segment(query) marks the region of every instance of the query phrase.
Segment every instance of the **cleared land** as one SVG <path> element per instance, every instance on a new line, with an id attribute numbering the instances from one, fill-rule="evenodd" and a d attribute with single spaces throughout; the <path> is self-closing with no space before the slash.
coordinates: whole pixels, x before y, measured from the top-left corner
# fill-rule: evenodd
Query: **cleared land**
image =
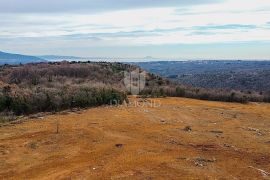
<path id="1" fill-rule="evenodd" d="M 215 178 L 236 179 L 270 179 L 270 105 L 261 103 L 239 104 L 203 101 L 180 98 L 165 98 L 163 99 L 148 99 L 146 103 L 153 101 L 162 103 L 160 107 L 142 106 L 134 108 L 134 103 L 128 107 L 124 105 L 119 107 L 102 107 L 76 112 L 65 112 L 55 115 L 49 115 L 42 118 L 30 119 L 17 124 L 12 124 L 0 127 L 0 179 L 182 179 L 211 179 Z M 143 100 L 137 99 L 141 104 Z M 59 133 L 56 133 L 58 125 Z"/>

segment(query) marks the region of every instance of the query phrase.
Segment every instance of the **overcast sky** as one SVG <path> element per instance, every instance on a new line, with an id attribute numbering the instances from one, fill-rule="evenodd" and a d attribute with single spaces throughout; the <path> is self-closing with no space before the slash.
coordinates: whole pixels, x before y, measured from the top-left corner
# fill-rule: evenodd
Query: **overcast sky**
<path id="1" fill-rule="evenodd" d="M 140 57 L 151 56 L 161 58 L 200 59 L 270 59 L 270 0 L 24 0 L 0 0 L 0 51 L 4 51 L 34 55 L 44 55 L 49 54 L 94 57 L 100 56 L 105 57 Z"/>

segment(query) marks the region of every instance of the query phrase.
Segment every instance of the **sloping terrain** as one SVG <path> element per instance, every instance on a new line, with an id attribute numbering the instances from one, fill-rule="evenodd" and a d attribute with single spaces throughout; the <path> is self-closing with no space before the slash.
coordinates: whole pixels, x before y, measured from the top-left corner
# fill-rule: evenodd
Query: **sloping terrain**
<path id="1" fill-rule="evenodd" d="M 0 179 L 188 179 L 215 179 L 270 179 L 270 105 L 261 103 L 237 104 L 194 100 L 181 98 L 150 99 L 146 100 L 130 98 L 131 104 L 119 106 L 107 106 L 79 111 L 68 111 L 58 114 L 34 118 L 0 127 Z"/>
<path id="2" fill-rule="evenodd" d="M 144 72 L 137 66 L 119 63 L 97 62 L 70 62 L 65 61 L 59 62 L 41 63 L 9 66 L 11 65 L 0 66 L 0 115 L 5 116 L 5 118 L 0 117 L 0 121 L 9 121 L 13 119 L 12 115 L 21 115 L 52 111 L 59 111 L 76 107 L 94 107 L 106 104 L 110 104 L 111 100 L 117 100 L 122 102 L 126 100 L 126 96 L 129 92 L 131 88 L 126 88 L 124 81 L 126 79 L 125 75 L 135 70 L 145 75 L 145 87 L 139 94 L 145 97 L 184 97 L 207 100 L 245 103 L 250 102 L 270 102 L 270 94 L 237 91 L 195 88 L 176 83 L 160 76 L 148 72 Z"/>
<path id="3" fill-rule="evenodd" d="M 212 89 L 224 89 L 248 91 L 253 91 L 265 93 L 269 93 L 270 85 L 270 61 L 208 61 L 179 61 L 149 62 L 145 62 L 133 63 L 147 70 L 147 71 L 161 75 L 177 81 L 185 85 L 189 85 L 195 87 L 205 88 Z"/>
<path id="4" fill-rule="evenodd" d="M 83 63 L 55 62 L 53 63 L 43 63 L 14 66 L 0 66 L 0 114 L 2 111 L 4 115 L 11 113 L 18 115 L 25 114 L 29 114 L 38 112 L 57 111 L 70 108 L 71 107 L 92 107 L 110 103 L 111 99 L 124 100 L 126 97 L 125 87 L 123 82 L 124 70 L 128 71 L 131 66 L 118 63 L 97 63 L 85 62 Z"/>

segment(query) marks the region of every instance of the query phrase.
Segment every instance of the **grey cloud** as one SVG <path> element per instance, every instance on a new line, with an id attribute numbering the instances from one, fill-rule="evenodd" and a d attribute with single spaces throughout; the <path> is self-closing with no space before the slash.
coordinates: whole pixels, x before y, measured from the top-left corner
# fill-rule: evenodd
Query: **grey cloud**
<path id="1" fill-rule="evenodd" d="M 267 22 L 265 25 L 266 30 L 267 29 L 270 29 L 270 22 Z"/>
<path id="2" fill-rule="evenodd" d="M 137 31 L 123 32 L 119 31 L 121 32 L 109 33 L 97 33 L 79 34 L 73 34 L 61 36 L 68 39 L 86 39 L 99 40 L 103 40 L 105 38 L 118 38 L 125 37 L 123 38 L 136 37 L 140 37 L 155 36 L 159 35 L 158 32 L 154 31 Z"/>
<path id="3" fill-rule="evenodd" d="M 231 34 L 227 32 L 217 31 L 220 30 L 246 30 L 259 28 L 255 25 L 251 25 L 233 24 L 226 24 L 224 25 L 215 25 L 199 26 L 195 26 L 189 29 L 192 31 L 192 32 L 187 35 L 191 36 L 196 35 L 200 35 L 209 36 L 217 34 Z M 215 30 L 214 32 L 211 30 Z"/>
<path id="4" fill-rule="evenodd" d="M 126 38 L 133 37 L 131 38 L 139 37 L 143 37 L 158 36 L 163 34 L 166 33 L 174 32 L 185 31 L 189 30 L 189 28 L 182 28 L 182 27 L 167 29 L 162 29 L 144 30 L 124 31 L 113 32 L 103 33 L 79 33 L 75 30 L 69 27 L 70 28 L 65 28 L 61 27 L 60 29 L 68 33 L 68 35 L 64 35 L 48 36 L 46 38 L 52 37 L 57 38 L 61 38 L 73 40 L 76 39 L 89 39 L 98 41 L 102 40 L 106 38 Z M 0 33 L 0 38 L 5 38 L 1 36 L 1 34 Z M 95 27 L 94 23 L 91 27 Z M 79 28 L 82 26 L 74 26 Z M 108 28 L 110 27 L 108 26 L 103 26 Z M 97 26 L 100 27 L 104 27 L 102 26 Z M 22 38 L 24 37 L 19 37 Z"/>
<path id="5" fill-rule="evenodd" d="M 218 33 L 204 31 L 195 31 L 188 34 L 190 36 L 196 35 L 200 35 L 209 36 L 217 34 Z"/>
<path id="6" fill-rule="evenodd" d="M 258 27 L 255 25 L 250 25 L 234 24 L 228 24 L 224 25 L 215 25 L 199 26 L 193 27 L 194 29 L 201 30 L 223 30 L 226 29 L 224 30 L 228 29 L 226 30 L 231 29 L 245 29 L 243 30 L 251 29 L 255 29 Z"/>
<path id="7" fill-rule="evenodd" d="M 82 12 L 93 13 L 103 11 L 117 10 L 124 9 L 144 8 L 151 7 L 168 7 L 173 6 L 182 7 L 192 5 L 211 3 L 218 2 L 222 0 L 0 0 L 0 13 L 42 13 L 40 12 L 46 13 L 55 12 L 53 13 L 62 12 L 77 11 Z"/>
<path id="8" fill-rule="evenodd" d="M 97 41 L 103 40 L 107 38 L 131 38 L 142 37 L 159 36 L 164 34 L 165 33 L 176 32 L 181 31 L 185 31 L 189 29 L 180 27 L 178 28 L 165 29 L 161 29 L 145 30 L 125 31 L 121 31 L 110 33 L 96 33 L 78 34 L 74 33 L 74 34 L 59 36 L 67 39 L 84 39 L 99 40 Z"/>

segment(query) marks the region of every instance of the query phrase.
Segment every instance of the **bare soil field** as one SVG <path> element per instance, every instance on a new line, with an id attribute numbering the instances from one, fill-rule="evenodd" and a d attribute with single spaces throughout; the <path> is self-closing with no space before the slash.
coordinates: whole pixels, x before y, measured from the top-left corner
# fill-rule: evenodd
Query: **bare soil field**
<path id="1" fill-rule="evenodd" d="M 131 98 L 132 105 L 100 107 L 75 112 L 69 111 L 37 118 L 27 119 L 22 122 L 10 124 L 0 127 L 0 179 L 110 179 L 270 179 L 270 104 L 257 103 L 241 104 L 203 101 L 181 98 L 169 98 L 144 100 Z"/>

